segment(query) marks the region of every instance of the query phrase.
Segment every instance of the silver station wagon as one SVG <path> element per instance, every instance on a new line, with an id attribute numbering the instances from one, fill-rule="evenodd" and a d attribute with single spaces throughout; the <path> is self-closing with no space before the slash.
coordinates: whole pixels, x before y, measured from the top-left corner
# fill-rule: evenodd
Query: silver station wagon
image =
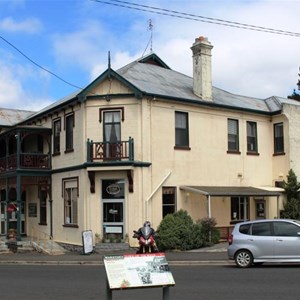
<path id="1" fill-rule="evenodd" d="M 236 224 L 229 238 L 228 255 L 229 259 L 234 260 L 238 267 L 246 268 L 256 264 L 269 263 L 291 263 L 300 262 L 300 221 L 296 220 L 278 219 L 273 219 L 271 220 L 260 220 L 243 222 Z"/>

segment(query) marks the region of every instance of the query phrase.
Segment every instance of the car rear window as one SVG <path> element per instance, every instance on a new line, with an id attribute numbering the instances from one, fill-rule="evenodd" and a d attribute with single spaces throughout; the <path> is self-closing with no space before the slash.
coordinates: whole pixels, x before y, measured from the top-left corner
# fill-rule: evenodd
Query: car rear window
<path id="1" fill-rule="evenodd" d="M 244 225 L 240 225 L 239 230 L 240 233 L 249 235 L 250 233 L 251 224 L 242 224 Z"/>

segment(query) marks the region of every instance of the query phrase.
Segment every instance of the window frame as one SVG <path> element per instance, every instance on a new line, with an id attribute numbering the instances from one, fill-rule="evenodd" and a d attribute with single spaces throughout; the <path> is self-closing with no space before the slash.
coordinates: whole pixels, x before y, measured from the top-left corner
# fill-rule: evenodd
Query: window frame
<path id="1" fill-rule="evenodd" d="M 189 141 L 189 116 L 188 112 L 176 111 L 175 112 L 175 144 L 174 149 L 179 149 L 190 150 Z M 185 117 L 184 124 L 185 122 L 184 127 L 181 127 L 177 126 L 179 120 L 177 119 L 179 116 L 183 116 Z M 184 140 L 185 141 L 180 141 L 180 140 Z"/>
<path id="2" fill-rule="evenodd" d="M 66 114 L 65 117 L 65 153 L 72 152 L 74 151 L 74 134 L 75 120 L 75 116 L 73 112 L 72 113 Z M 68 121 L 71 119 L 72 121 L 72 123 Z"/>
<path id="3" fill-rule="evenodd" d="M 237 119 L 228 118 L 227 121 L 227 153 L 236 154 L 240 154 L 239 135 L 239 120 Z M 230 122 L 233 124 L 235 124 L 236 133 L 232 133 L 230 132 L 231 130 Z M 234 144 L 235 145 L 234 147 L 230 146 Z M 233 139 L 235 141 L 232 141 L 232 137 Z"/>
<path id="4" fill-rule="evenodd" d="M 284 126 L 283 122 L 278 122 L 280 123 L 274 123 L 273 128 L 274 147 L 274 155 L 283 155 L 285 154 L 284 149 Z M 281 133 L 283 134 L 278 136 L 276 135 L 281 134 Z M 282 128 L 281 129 L 281 130 L 278 129 Z"/>
<path id="5" fill-rule="evenodd" d="M 53 137 L 53 155 L 58 155 L 60 154 L 61 140 L 60 135 L 61 137 L 61 118 L 59 118 L 54 120 L 53 121 L 52 125 Z M 59 126 L 56 125 L 58 124 Z M 58 129 L 56 128 L 59 127 Z"/>
<path id="6" fill-rule="evenodd" d="M 162 187 L 162 217 L 164 218 L 167 214 L 171 214 L 176 212 L 177 208 L 177 200 L 176 187 L 172 186 L 165 186 L 167 187 Z M 170 200 L 174 203 L 165 203 L 167 202 L 171 199 L 170 198 L 166 199 L 168 197 L 165 195 L 173 195 L 173 198 Z M 172 212 L 169 211 L 171 210 Z"/>
<path id="7" fill-rule="evenodd" d="M 46 189 L 44 188 L 40 188 L 39 193 L 39 225 L 47 225 L 47 202 L 48 194 Z"/>
<path id="8" fill-rule="evenodd" d="M 63 200 L 64 212 L 63 226 L 66 227 L 74 227 L 78 228 L 78 224 L 79 220 L 78 221 L 79 213 L 78 215 L 79 210 L 78 206 L 79 202 L 79 181 L 78 177 L 69 177 L 71 178 L 66 178 L 62 179 L 62 196 Z M 68 188 L 67 185 L 71 185 Z M 68 200 L 71 203 L 67 203 Z M 69 218 L 69 220 L 66 219 Z"/>
<path id="9" fill-rule="evenodd" d="M 230 198 L 230 224 L 234 224 L 238 223 L 242 221 L 246 221 L 250 220 L 250 204 L 249 197 L 243 196 L 235 196 Z M 238 203 L 234 205 L 233 204 L 234 201 L 237 201 Z M 235 218 L 234 216 L 234 212 L 235 213 L 237 214 Z M 237 211 L 234 211 L 235 208 L 237 208 Z M 245 205 L 246 203 L 246 207 L 245 209 Z M 246 211 L 246 215 L 245 217 L 245 213 Z"/>
<path id="10" fill-rule="evenodd" d="M 246 123 L 247 141 L 247 154 L 258 155 L 258 148 L 257 129 L 257 122 L 251 121 L 247 121 Z M 253 149 L 250 148 L 253 146 Z"/>

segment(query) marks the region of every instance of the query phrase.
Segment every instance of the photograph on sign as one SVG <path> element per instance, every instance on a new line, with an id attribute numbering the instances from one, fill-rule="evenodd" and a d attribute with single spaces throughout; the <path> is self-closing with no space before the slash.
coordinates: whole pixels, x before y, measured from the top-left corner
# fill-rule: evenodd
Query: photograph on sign
<path id="1" fill-rule="evenodd" d="M 91 230 L 86 230 L 88 231 L 83 231 L 82 233 L 83 249 L 83 253 L 86 254 L 93 252 L 93 235 Z"/>
<path id="2" fill-rule="evenodd" d="M 148 287 L 171 286 L 176 285 L 172 274 L 170 270 L 164 253 L 154 253 L 150 254 L 134 254 L 116 255 L 104 256 L 104 263 L 110 289 L 120 289 L 133 288 Z"/>

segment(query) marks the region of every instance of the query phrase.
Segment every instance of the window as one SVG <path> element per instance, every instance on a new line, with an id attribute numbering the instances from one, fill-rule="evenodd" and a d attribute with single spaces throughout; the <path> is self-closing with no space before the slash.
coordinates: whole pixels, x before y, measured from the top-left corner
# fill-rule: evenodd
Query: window
<path id="1" fill-rule="evenodd" d="M 64 224 L 67 225 L 77 225 L 78 223 L 78 178 L 75 178 L 71 179 L 67 179 L 63 180 L 63 189 L 64 209 Z"/>
<path id="2" fill-rule="evenodd" d="M 249 199 L 245 197 L 232 197 L 231 200 L 231 219 L 233 223 L 239 221 L 244 221 L 249 219 Z"/>
<path id="3" fill-rule="evenodd" d="M 42 189 L 40 189 L 39 197 L 40 213 L 40 225 L 47 225 L 47 191 Z"/>
<path id="4" fill-rule="evenodd" d="M 106 159 L 112 158 L 116 159 L 117 158 L 121 158 L 122 154 L 122 144 L 120 143 L 121 139 L 121 120 L 120 111 L 106 111 L 105 113 L 104 111 L 103 133 L 105 145 L 104 148 L 104 155 Z"/>
<path id="5" fill-rule="evenodd" d="M 275 222 L 273 223 L 274 229 L 274 235 L 277 236 L 298 236 L 299 238 L 300 228 L 300 227 L 296 225 L 286 222 Z"/>
<path id="6" fill-rule="evenodd" d="M 228 152 L 239 152 L 239 141 L 238 120 L 232 119 L 228 119 Z"/>
<path id="7" fill-rule="evenodd" d="M 252 153 L 257 153 L 258 150 L 257 145 L 257 123 L 255 122 L 247 122 L 247 152 Z"/>
<path id="8" fill-rule="evenodd" d="M 61 119 L 59 119 L 54 121 L 53 122 L 53 153 L 55 154 L 59 154 L 60 152 L 60 141 L 61 123 Z"/>
<path id="9" fill-rule="evenodd" d="M 264 222 L 260 223 L 253 223 L 252 226 L 252 235 L 257 236 L 272 236 L 271 226 L 271 222 Z"/>
<path id="10" fill-rule="evenodd" d="M 274 154 L 284 154 L 284 136 L 283 127 L 283 123 L 276 123 L 278 124 L 274 124 Z"/>
<path id="11" fill-rule="evenodd" d="M 188 113 L 180 112 L 175 112 L 175 147 L 178 148 L 189 148 L 189 139 L 188 120 Z"/>
<path id="12" fill-rule="evenodd" d="M 74 120 L 74 115 L 73 113 L 68 115 L 65 118 L 65 125 L 66 143 L 66 152 L 73 151 L 73 138 Z"/>
<path id="13" fill-rule="evenodd" d="M 172 214 L 176 212 L 176 187 L 163 187 L 162 192 L 162 215 L 164 217 L 168 214 Z"/>
<path id="14" fill-rule="evenodd" d="M 245 224 L 240 226 L 239 228 L 239 232 L 243 234 L 249 235 L 250 233 L 251 223 L 247 224 Z"/>

